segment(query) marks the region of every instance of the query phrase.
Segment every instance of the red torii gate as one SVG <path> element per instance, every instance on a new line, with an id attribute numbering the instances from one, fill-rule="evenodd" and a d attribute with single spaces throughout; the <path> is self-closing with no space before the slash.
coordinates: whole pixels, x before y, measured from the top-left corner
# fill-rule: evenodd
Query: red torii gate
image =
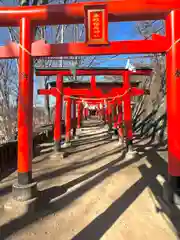
<path id="1" fill-rule="evenodd" d="M 118 130 L 119 139 L 119 143 L 117 144 L 122 145 L 124 142 L 124 132 L 122 127 L 123 121 L 123 114 L 122 103 L 122 99 L 116 98 L 112 100 L 111 99 L 108 103 L 106 99 L 105 102 L 107 105 L 106 111 L 103 105 L 103 113 L 101 112 L 102 116 L 103 114 L 103 120 L 106 121 L 104 122 L 109 124 L 107 125 L 111 125 L 111 122 L 108 122 L 113 118 L 109 117 L 111 111 L 110 106 L 110 104 L 118 104 L 114 106 L 118 106 L 118 114 L 116 116 L 116 120 L 114 117 L 114 127 L 117 131 Z M 87 101 L 89 105 L 100 104 L 104 105 L 101 100 L 96 100 L 90 101 L 91 100 Z M 116 139 L 116 135 L 114 135 L 113 137 L 112 135 L 112 139 Z"/>
<path id="2" fill-rule="evenodd" d="M 99 68 L 90 68 L 88 69 L 76 69 L 76 76 L 91 76 L 91 91 L 93 91 L 93 95 L 88 89 L 79 89 L 76 91 L 72 89 L 68 88 L 68 94 L 73 96 L 73 92 L 74 93 L 79 96 L 86 96 L 91 94 L 92 97 L 103 98 L 114 97 L 118 95 L 122 95 L 127 92 L 124 97 L 124 116 L 126 128 L 126 138 L 127 150 L 132 148 L 133 143 L 132 141 L 133 137 L 132 130 L 132 125 L 131 102 L 131 95 L 141 95 L 145 93 L 145 89 L 140 89 L 133 87 L 131 89 L 130 80 L 130 75 L 143 75 L 150 76 L 152 72 L 152 69 L 148 68 L 137 69 L 136 72 L 132 72 L 126 69 L 122 68 L 117 69 Z M 99 76 L 102 75 L 123 75 L 123 88 L 113 88 L 106 94 L 96 87 L 96 83 L 95 76 Z M 56 68 L 37 68 L 36 71 L 37 76 L 71 76 L 72 72 L 68 69 Z M 42 89 L 41 94 L 49 93 Z M 57 89 L 52 89 L 52 91 L 59 91 L 58 87 Z M 67 90 L 63 89 L 64 96 Z M 56 116 L 60 116 L 59 112 Z M 58 77 L 57 78 L 56 82 L 58 81 Z M 59 110 L 56 108 L 57 112 Z M 53 92 L 50 93 L 53 94 Z M 61 88 L 62 90 L 62 85 Z M 69 126 L 68 127 L 69 130 Z"/>
<path id="3" fill-rule="evenodd" d="M 33 86 L 32 61 L 32 57 L 58 56 L 93 55 L 151 53 L 166 53 L 167 65 L 167 109 L 168 115 L 167 119 L 168 123 L 168 165 L 169 181 L 172 191 L 180 195 L 180 103 L 180 93 L 179 95 L 180 86 L 179 82 L 180 78 L 180 62 L 178 58 L 180 51 L 179 43 L 180 33 L 179 23 L 180 21 L 180 0 L 118 0 L 120 1 L 102 2 L 86 2 L 76 4 L 54 5 L 50 5 L 31 7 L 0 7 L 0 26 L 20 26 L 20 44 L 12 43 L 6 46 L 0 47 L 0 58 L 19 58 L 19 92 L 18 115 L 18 183 L 13 185 L 14 198 L 21 200 L 25 200 L 31 198 L 36 191 L 36 183 L 32 181 L 32 116 Z M 33 42 L 33 29 L 38 25 L 65 24 L 76 24 L 84 22 L 84 18 L 85 8 L 91 6 L 106 7 L 109 22 L 118 21 L 154 20 L 161 19 L 166 20 L 166 37 L 154 35 L 152 40 L 144 40 L 122 41 L 111 42 L 107 45 L 99 47 L 93 46 L 89 47 L 86 43 L 47 44 L 43 41 Z M 171 192 L 170 200 L 174 202 L 174 196 Z"/>
<path id="4" fill-rule="evenodd" d="M 91 76 L 91 90 L 94 86 L 94 88 L 98 88 L 102 89 L 103 92 L 106 92 L 110 90 L 108 89 L 114 88 L 118 88 L 118 89 L 123 86 L 122 80 L 121 82 L 114 81 L 98 82 L 96 84 L 95 77 L 96 76 Z M 90 87 L 90 86 L 89 82 L 85 81 L 81 82 L 67 81 L 69 82 L 64 82 L 64 84 L 63 85 L 67 87 L 68 85 L 70 88 L 77 89 L 85 89 L 83 88 L 89 89 Z M 132 81 L 131 84 L 132 87 L 138 87 L 138 86 L 140 82 L 138 81 Z M 56 81 L 53 81 L 49 82 L 49 84 L 51 87 L 56 87 Z M 105 111 L 104 115 L 106 116 L 107 111 Z M 95 99 L 93 99 L 93 102 L 95 102 Z M 79 127 L 80 129 L 80 125 L 79 123 Z M 103 70 L 102 67 L 101 70 Z M 99 68 L 98 69 L 99 71 Z M 88 102 L 89 104 L 89 101 Z"/>
<path id="5" fill-rule="evenodd" d="M 70 122 L 68 118 L 70 117 L 69 114 L 71 107 L 71 101 L 68 99 L 72 96 L 77 96 L 80 98 L 85 99 L 85 101 L 89 102 L 89 100 L 91 100 L 91 102 L 98 100 L 95 98 L 111 99 L 112 99 L 120 95 L 123 95 L 124 91 L 123 88 L 115 88 L 111 89 L 108 93 L 104 93 L 100 90 L 102 89 L 97 89 L 93 88 L 93 90 L 87 89 L 72 89 L 70 87 L 64 88 L 63 87 L 63 92 L 60 92 L 59 89 L 55 88 L 47 89 L 39 89 L 38 92 L 39 95 L 51 95 L 57 98 L 59 98 L 58 94 L 59 95 L 66 95 L 67 104 L 67 108 L 66 121 L 67 122 L 66 129 L 66 142 L 69 147 L 70 135 L 70 131 L 71 127 L 69 126 Z M 58 102 L 56 105 L 56 112 L 55 114 L 56 118 L 56 122 L 54 128 L 55 151 L 56 149 L 57 151 L 60 149 L 61 131 L 61 125 L 60 127 L 62 112 L 58 112 L 63 108 L 61 107 L 59 108 L 58 104 L 63 104 Z M 144 94 L 146 91 L 142 89 L 135 88 L 131 88 L 131 95 L 134 96 L 138 96 Z M 80 109 L 78 112 L 78 124 L 81 118 L 80 113 Z M 124 95 L 124 97 L 122 96 L 122 101 L 125 97 Z M 86 99 L 89 98 L 94 98 L 94 100 L 92 99 Z M 98 102 L 102 102 L 102 100 Z M 127 138 L 129 137 L 131 136 L 127 136 Z"/>
<path id="6" fill-rule="evenodd" d="M 108 91 L 112 88 L 122 88 L 123 84 L 121 80 L 121 82 L 113 81 L 97 82 L 96 84 L 95 77 L 96 76 L 91 76 L 91 90 L 93 85 L 95 89 L 96 88 L 101 88 L 104 93 Z M 90 85 L 89 86 L 89 82 L 85 81 L 81 82 L 67 81 L 69 82 L 64 82 L 64 86 L 69 86 L 70 88 L 77 89 L 85 89 L 83 88 L 89 89 Z M 134 82 L 133 80 L 131 83 L 131 87 L 138 87 L 140 82 L 140 81 L 137 80 L 137 81 Z M 56 87 L 56 81 L 53 81 L 49 82 L 49 84 L 51 87 Z M 95 99 L 94 98 L 92 102 L 102 103 L 101 102 L 103 101 L 95 101 Z M 104 111 L 105 118 L 106 116 L 107 111 Z M 90 103 L 90 101 L 87 102 Z M 143 89 L 142 91 L 144 91 Z M 102 68 L 101 69 L 102 71 Z"/>

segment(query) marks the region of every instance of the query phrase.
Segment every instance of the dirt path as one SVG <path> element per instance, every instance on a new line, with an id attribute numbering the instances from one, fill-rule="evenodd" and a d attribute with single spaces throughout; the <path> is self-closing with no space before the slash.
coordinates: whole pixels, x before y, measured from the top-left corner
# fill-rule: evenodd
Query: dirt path
<path id="1" fill-rule="evenodd" d="M 154 167 L 155 156 L 148 157 L 148 146 L 145 153 L 144 146 L 140 143 L 136 143 L 140 153 L 135 159 L 124 159 L 124 151 L 117 146 L 117 142 L 111 140 L 102 126 L 95 126 L 90 129 L 85 127 L 79 140 L 73 142 L 72 152 L 70 156 L 64 159 L 54 158 L 43 158 L 35 159 L 33 166 L 34 177 L 38 182 L 38 188 L 42 191 L 43 201 L 41 200 L 41 210 L 33 214 L 27 212 L 20 216 L 15 213 L 1 211 L 0 224 L 1 226 L 0 239 L 27 240 L 34 239 L 53 240 L 96 240 L 100 239 L 107 240 L 146 240 L 154 238 L 160 240 L 172 240 L 177 238 L 167 223 L 158 209 L 158 204 L 155 198 L 160 194 L 159 186 L 162 184 L 157 185 L 157 179 L 164 177 L 160 169 L 165 164 L 160 161 Z M 10 185 L 15 177 L 15 174 L 13 174 L 1 182 L 1 190 Z M 9 195 L 6 193 L 1 199 L 1 206 Z M 90 123 L 95 124 L 92 120 Z"/>

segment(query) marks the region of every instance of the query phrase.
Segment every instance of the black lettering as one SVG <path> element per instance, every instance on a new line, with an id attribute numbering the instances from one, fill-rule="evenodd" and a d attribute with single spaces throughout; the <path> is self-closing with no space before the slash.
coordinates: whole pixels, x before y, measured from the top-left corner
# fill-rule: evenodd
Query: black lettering
<path id="1" fill-rule="evenodd" d="M 180 77 L 180 69 L 177 69 L 176 72 L 175 76 L 178 77 Z"/>
<path id="2" fill-rule="evenodd" d="M 20 76 L 26 79 L 28 78 L 28 74 L 27 74 L 23 72 L 22 73 L 21 71 Z"/>

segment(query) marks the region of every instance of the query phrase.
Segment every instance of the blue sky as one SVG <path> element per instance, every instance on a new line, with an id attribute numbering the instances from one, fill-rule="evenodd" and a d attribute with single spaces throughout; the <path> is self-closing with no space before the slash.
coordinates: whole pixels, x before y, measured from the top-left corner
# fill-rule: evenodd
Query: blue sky
<path id="1" fill-rule="evenodd" d="M 124 40 L 130 40 L 141 39 L 141 36 L 137 33 L 136 28 L 136 23 L 134 22 L 122 22 L 118 23 L 110 23 L 109 26 L 109 41 Z M 105 59 L 109 59 L 111 56 L 101 58 L 103 59 L 103 63 L 100 64 L 102 65 L 97 65 L 97 67 L 119 67 L 117 66 L 125 67 L 126 63 L 127 60 L 116 60 L 116 59 L 109 61 L 110 60 L 105 61 Z M 0 45 L 4 45 L 9 39 L 7 28 L 0 28 Z M 39 81 L 41 81 L 43 80 L 38 77 L 37 79 L 34 75 L 34 92 L 36 96 L 37 88 L 38 88 L 43 86 Z M 38 101 L 42 102 L 44 98 L 45 97 L 38 97 Z M 127 55 L 121 55 L 120 58 L 128 57 L 127 56 Z M 51 98 L 54 99 L 52 102 L 54 102 L 55 98 Z M 102 61 L 98 61 L 96 62 L 100 62 Z M 39 82 L 40 83 L 37 83 L 37 81 Z M 103 78 L 101 77 L 100 77 L 101 79 Z"/>
<path id="2" fill-rule="evenodd" d="M 119 22 L 117 23 L 109 23 L 109 39 L 110 41 L 125 40 L 139 40 L 143 38 L 138 33 L 136 30 L 136 22 Z M 117 66 L 125 67 L 127 60 L 116 60 L 116 58 L 114 60 L 108 61 L 102 64 L 101 66 L 104 67 L 108 66 L 111 67 L 119 67 Z M 121 55 L 117 58 L 126 58 L 132 56 L 130 55 Z M 135 56 L 134 54 L 133 56 Z"/>

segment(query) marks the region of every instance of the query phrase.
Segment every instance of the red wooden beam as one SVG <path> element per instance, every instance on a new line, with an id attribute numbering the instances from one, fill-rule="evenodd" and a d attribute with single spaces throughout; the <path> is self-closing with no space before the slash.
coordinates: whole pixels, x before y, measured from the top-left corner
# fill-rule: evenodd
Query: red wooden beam
<path id="1" fill-rule="evenodd" d="M 63 93 L 64 95 L 73 96 L 79 96 L 84 95 L 84 96 L 89 94 L 90 93 L 92 92 L 88 89 L 78 89 L 64 88 Z"/>
<path id="2" fill-rule="evenodd" d="M 56 96 L 56 89 L 54 88 L 50 88 L 52 89 L 38 89 L 37 94 L 40 95 L 51 95 Z"/>
<path id="3" fill-rule="evenodd" d="M 104 82 L 97 82 L 97 88 L 103 89 L 102 90 L 103 92 L 107 92 L 112 88 L 116 88 L 123 87 L 123 82 L 106 82 L 102 81 Z M 91 89 L 91 86 L 89 82 L 64 82 L 63 85 L 65 87 L 69 87 L 73 89 Z M 131 82 L 131 87 L 138 87 L 140 82 L 138 81 L 136 82 Z M 56 87 L 56 81 L 52 81 L 54 82 L 50 82 L 49 85 L 52 87 Z"/>
<path id="4" fill-rule="evenodd" d="M 92 76 L 111 75 L 123 75 L 125 71 L 127 71 L 129 70 L 123 69 L 111 69 L 105 68 L 103 69 L 99 68 L 96 68 L 92 69 L 77 69 L 76 71 L 76 75 L 79 76 Z M 54 68 L 47 69 L 47 68 L 45 69 L 36 69 L 36 75 L 39 76 L 55 76 L 58 74 L 60 74 L 64 76 L 68 76 L 72 75 L 71 71 L 67 69 L 62 69 Z M 143 75 L 150 76 L 152 72 L 152 69 L 137 69 L 136 72 L 133 72 L 129 71 L 129 73 L 129 74 L 134 75 Z"/>
<path id="5" fill-rule="evenodd" d="M 90 99 L 85 101 L 86 102 L 91 105 L 95 105 L 103 102 L 101 99 L 97 99 L 93 98 L 95 99 L 91 100 Z"/>
<path id="6" fill-rule="evenodd" d="M 150 40 L 138 40 L 120 41 L 116 41 L 110 42 L 110 44 L 106 46 L 89 46 L 85 43 L 75 43 L 53 44 L 47 44 L 42 40 L 33 43 L 32 51 L 32 55 L 38 57 L 47 56 L 51 57 L 70 56 L 82 56 L 99 55 L 103 55 L 126 54 L 138 54 L 142 53 L 143 54 L 154 53 L 165 52 L 169 47 L 168 41 L 162 35 L 162 39 Z"/>
<path id="7" fill-rule="evenodd" d="M 93 91 L 90 89 L 72 89 L 68 87 L 67 88 L 65 87 L 63 91 L 63 94 L 66 96 L 75 96 L 90 97 L 88 98 L 93 97 L 103 97 L 105 95 L 100 88 L 93 89 Z M 59 91 L 57 90 L 56 90 L 57 92 Z"/>
<path id="8" fill-rule="evenodd" d="M 90 89 L 78 89 L 64 88 L 63 91 L 63 95 L 72 96 L 83 96 L 90 95 L 92 93 Z M 53 88 L 49 89 L 39 89 L 38 92 L 39 95 L 51 95 L 56 97 L 56 94 L 58 94 L 58 89 L 56 88 Z"/>
<path id="9" fill-rule="evenodd" d="M 125 92 L 124 88 L 113 88 L 107 93 L 103 93 L 101 89 L 96 88 L 96 89 L 92 91 L 91 89 L 78 89 L 64 88 L 63 91 L 63 95 L 68 96 L 77 96 L 83 98 L 113 98 L 118 96 L 118 95 L 122 96 Z M 38 92 L 39 95 L 52 95 L 56 97 L 56 93 L 57 95 L 59 93 L 57 89 L 56 88 L 52 88 L 50 89 L 39 89 Z M 148 94 L 148 90 L 144 89 L 137 88 L 133 87 L 132 89 L 131 87 L 131 96 L 139 96 L 144 94 Z M 122 98 L 124 98 L 123 96 Z"/>
<path id="10" fill-rule="evenodd" d="M 89 89 L 78 89 L 64 88 L 63 91 L 63 95 L 68 96 L 79 96 L 84 97 L 82 96 L 86 97 L 85 96 L 91 97 L 95 96 L 96 97 L 102 97 L 103 95 L 102 91 L 100 89 L 96 89 L 94 93 L 94 90 L 93 92 Z M 53 88 L 49 89 L 39 89 L 38 91 L 38 95 L 51 95 L 56 97 L 56 93 L 57 94 L 59 93 L 57 88 Z"/>
<path id="11" fill-rule="evenodd" d="M 42 40 L 36 41 L 32 43 L 32 50 L 30 54 L 34 57 L 50 57 L 73 56 L 79 56 L 102 55 L 126 54 L 133 54 L 164 53 L 170 46 L 170 45 L 165 37 L 159 36 L 158 38 L 151 40 L 140 40 L 122 41 L 118 41 L 110 42 L 110 44 L 106 46 L 96 47 L 98 46 L 89 46 L 85 43 L 73 43 L 53 44 L 49 44 Z M 19 50 L 20 46 L 15 43 L 10 42 L 6 45 L 0 47 L 0 58 L 19 58 Z"/>
<path id="12" fill-rule="evenodd" d="M 142 89 L 134 87 L 131 88 L 131 94 L 134 96 L 138 96 L 143 95 L 146 94 L 144 95 L 149 95 L 150 93 L 149 89 Z"/>
<path id="13" fill-rule="evenodd" d="M 154 1 L 156 0 L 119 0 L 121 1 L 97 2 L 83 2 L 72 4 L 45 5 L 40 6 L 26 7 L 0 7 L 0 26 L 15 26 L 19 25 L 19 20 L 24 17 L 26 17 L 31 20 L 36 24 L 41 25 L 73 24 L 84 23 L 84 7 L 91 5 L 106 5 L 108 10 L 109 17 L 109 21 L 132 21 L 143 20 L 164 19 L 171 10 L 178 9 L 180 8 L 180 4 L 179 0 L 164 1 L 160 0 Z"/>

